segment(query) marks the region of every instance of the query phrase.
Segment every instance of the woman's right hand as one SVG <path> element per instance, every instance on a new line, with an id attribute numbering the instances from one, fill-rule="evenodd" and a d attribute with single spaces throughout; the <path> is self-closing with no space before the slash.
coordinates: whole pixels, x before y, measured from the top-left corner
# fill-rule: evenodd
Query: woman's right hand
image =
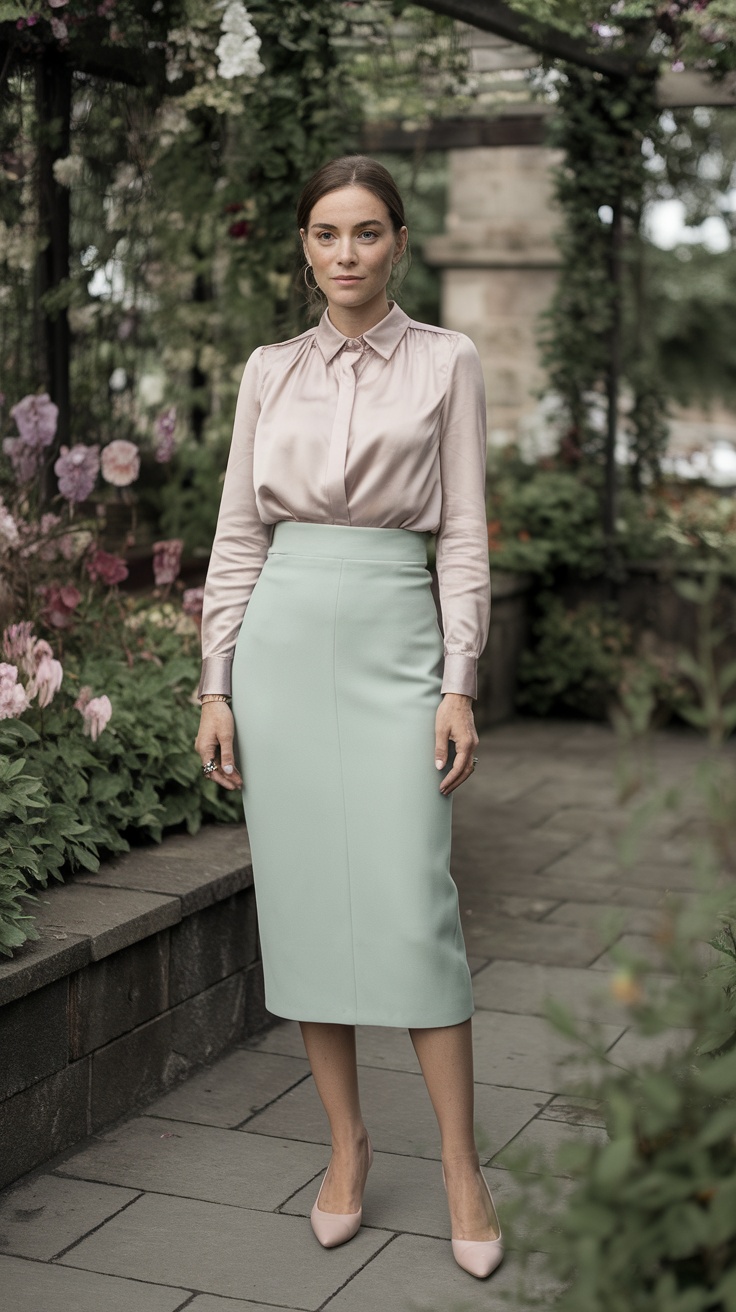
<path id="1" fill-rule="evenodd" d="M 234 718 L 229 705 L 223 701 L 203 702 L 199 729 L 195 744 L 195 749 L 199 755 L 203 766 L 214 759 L 217 767 L 209 777 L 227 790 L 241 789 L 243 785 L 241 777 L 235 765 L 233 748 L 234 742 Z"/>

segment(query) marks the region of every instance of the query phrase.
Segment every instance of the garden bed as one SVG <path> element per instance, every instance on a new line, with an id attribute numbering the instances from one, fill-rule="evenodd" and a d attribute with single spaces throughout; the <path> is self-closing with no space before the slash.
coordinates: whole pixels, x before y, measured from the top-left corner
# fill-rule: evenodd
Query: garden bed
<path id="1" fill-rule="evenodd" d="M 40 939 L 25 943 L 12 960 L 0 963 L 0 1143 L 0 1187 L 175 1085 L 233 1045 L 271 1022 L 265 1007 L 250 853 L 244 825 L 206 825 L 197 835 L 173 835 L 155 847 L 140 848 L 102 864 L 98 872 L 40 892 L 38 924 Z"/>

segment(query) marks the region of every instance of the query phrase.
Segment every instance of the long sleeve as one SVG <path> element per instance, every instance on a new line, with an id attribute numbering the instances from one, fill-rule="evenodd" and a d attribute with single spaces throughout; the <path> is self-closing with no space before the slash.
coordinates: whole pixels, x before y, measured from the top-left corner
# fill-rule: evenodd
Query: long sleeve
<path id="1" fill-rule="evenodd" d="M 254 435 L 260 408 L 261 347 L 250 356 L 244 370 L 237 401 L 233 432 L 213 545 L 204 590 L 202 622 L 202 670 L 197 695 L 231 692 L 231 667 L 236 642 L 247 604 L 264 563 L 273 532 L 273 525 L 262 523 L 257 510 L 253 474 Z"/>
<path id="2" fill-rule="evenodd" d="M 440 437 L 440 462 L 442 501 L 440 525 L 436 538 L 436 561 L 444 634 L 445 660 L 441 691 L 477 697 L 477 661 L 487 641 L 490 617 L 490 578 L 485 496 L 486 442 L 485 391 L 478 351 L 470 339 L 460 333 L 451 362 Z"/>

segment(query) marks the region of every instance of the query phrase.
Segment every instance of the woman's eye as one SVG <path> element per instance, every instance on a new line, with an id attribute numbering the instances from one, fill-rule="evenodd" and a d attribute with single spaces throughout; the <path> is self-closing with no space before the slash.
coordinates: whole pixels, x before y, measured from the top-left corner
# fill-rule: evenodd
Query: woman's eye
<path id="1" fill-rule="evenodd" d="M 367 230 L 360 234 L 361 237 L 367 237 L 374 238 L 377 234 L 371 230 Z"/>

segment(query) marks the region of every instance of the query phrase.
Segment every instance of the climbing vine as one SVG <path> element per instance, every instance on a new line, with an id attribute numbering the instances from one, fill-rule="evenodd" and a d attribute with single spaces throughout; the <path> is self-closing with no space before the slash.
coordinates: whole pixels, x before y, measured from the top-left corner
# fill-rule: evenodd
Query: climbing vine
<path id="1" fill-rule="evenodd" d="M 554 175 L 554 193 L 563 215 L 558 237 L 561 254 L 560 275 L 553 301 L 542 320 L 541 347 L 550 382 L 560 400 L 561 454 L 590 471 L 602 487 L 604 528 L 610 540 L 615 532 L 616 471 L 615 450 L 621 382 L 626 383 L 631 399 L 628 416 L 634 484 L 656 475 L 667 435 L 665 394 L 646 325 L 646 259 L 641 227 L 646 175 L 643 143 L 658 136 L 654 73 L 645 68 L 624 80 L 568 65 L 559 66 L 559 105 L 550 129 L 550 143 L 563 153 Z"/>

